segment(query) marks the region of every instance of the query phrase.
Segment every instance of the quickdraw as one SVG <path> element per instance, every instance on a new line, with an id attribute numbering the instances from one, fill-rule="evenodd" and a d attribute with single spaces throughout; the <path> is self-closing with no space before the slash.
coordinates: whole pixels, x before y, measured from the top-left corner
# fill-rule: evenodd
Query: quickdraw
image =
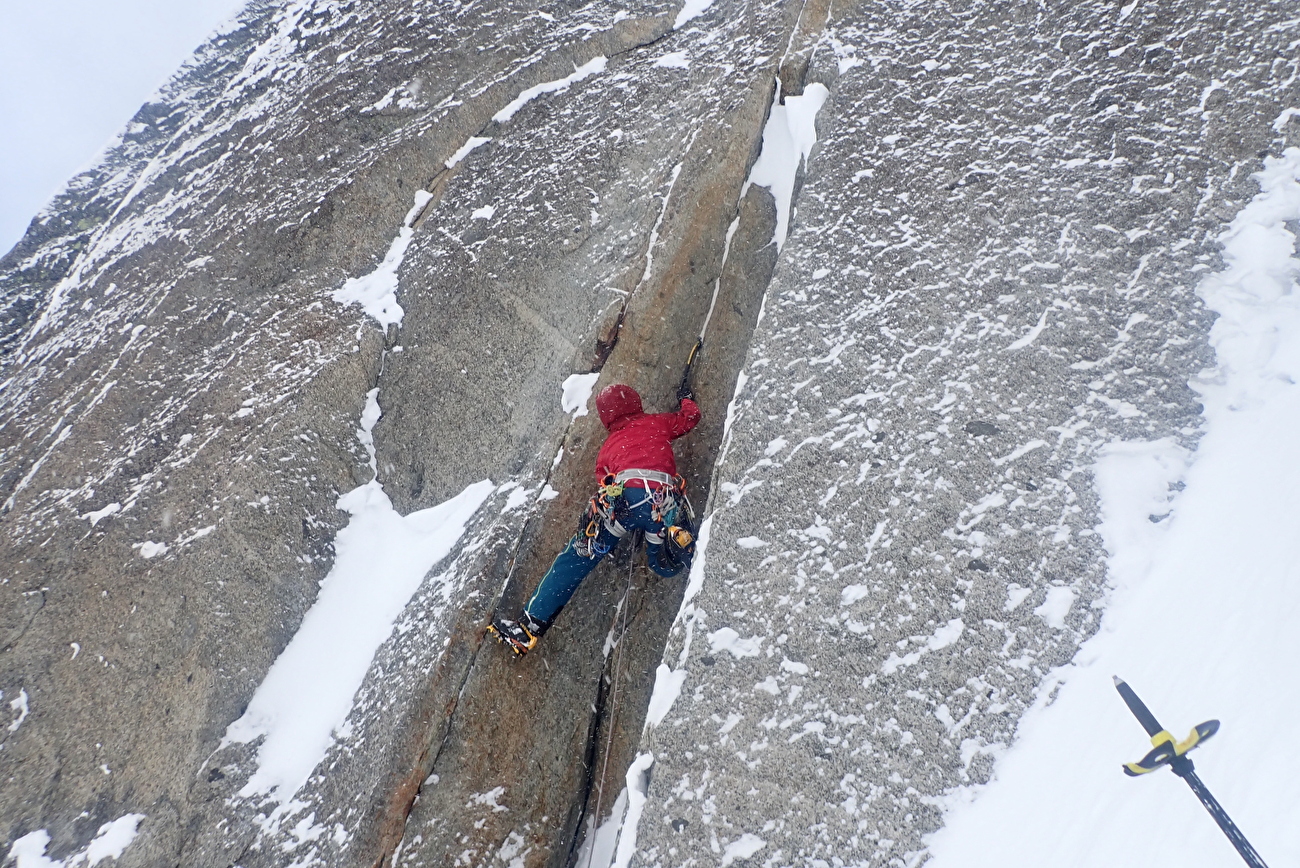
<path id="1" fill-rule="evenodd" d="M 613 474 L 608 474 L 602 478 L 601 484 L 591 499 L 580 523 L 580 539 L 577 546 L 580 554 L 590 558 L 603 557 L 611 549 L 597 541 L 602 523 L 612 523 L 616 521 L 615 510 L 615 501 L 623 494 L 624 486 L 616 481 Z"/>
<path id="2" fill-rule="evenodd" d="M 584 517 L 587 521 L 584 530 L 584 535 L 589 538 L 594 538 L 598 535 L 600 520 L 613 521 L 615 517 L 615 510 L 614 501 L 623 494 L 624 486 L 616 482 L 613 474 L 606 474 L 603 478 L 600 486 L 591 499 Z"/>
<path id="3" fill-rule="evenodd" d="M 672 486 L 663 486 L 648 491 L 648 495 L 652 509 L 652 519 L 666 525 L 674 524 L 678 505 L 677 500 L 679 494 L 684 500 L 686 484 L 685 479 L 680 475 L 674 475 Z"/>

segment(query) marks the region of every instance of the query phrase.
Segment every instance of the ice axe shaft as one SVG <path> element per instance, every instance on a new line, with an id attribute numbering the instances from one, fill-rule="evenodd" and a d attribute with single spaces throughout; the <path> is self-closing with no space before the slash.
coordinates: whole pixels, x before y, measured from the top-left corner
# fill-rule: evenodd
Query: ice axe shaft
<path id="1" fill-rule="evenodd" d="M 1196 774 L 1191 759 L 1184 754 L 1173 758 L 1169 763 L 1170 769 L 1187 783 L 1247 864 L 1253 868 L 1268 868 L 1264 861 Z M 1130 710 L 1153 739 L 1165 731 L 1152 713 L 1126 682 L 1115 675 L 1114 680 L 1116 688 Z"/>
<path id="2" fill-rule="evenodd" d="M 703 337 L 701 336 L 694 344 L 688 356 L 683 372 L 678 391 L 681 392 L 688 390 L 690 386 L 690 378 L 694 364 L 701 349 L 703 344 Z"/>

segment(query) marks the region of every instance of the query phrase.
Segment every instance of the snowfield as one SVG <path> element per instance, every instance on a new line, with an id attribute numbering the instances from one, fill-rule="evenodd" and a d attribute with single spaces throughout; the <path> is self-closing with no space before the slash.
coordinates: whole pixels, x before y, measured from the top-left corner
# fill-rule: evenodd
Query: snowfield
<path id="1" fill-rule="evenodd" d="M 1295 433 L 1300 427 L 1300 266 L 1293 227 L 1300 218 L 1300 149 L 1291 148 L 1253 175 L 1262 189 L 1220 236 L 1226 269 L 1203 280 L 1198 293 L 1219 316 L 1210 334 L 1218 362 L 1195 381 L 1205 405 L 1203 434 L 1192 454 L 1168 441 L 1120 441 L 1104 449 L 1096 469 L 1111 585 L 1098 633 L 1039 687 L 1039 700 L 1020 722 L 1014 746 L 998 761 L 990 784 L 951 793 L 943 828 L 930 841 L 933 868 L 952 866 L 1175 864 L 1183 867 L 1236 865 L 1236 852 L 1183 782 L 1166 770 L 1135 780 L 1122 775 L 1118 763 L 1138 759 L 1150 746 L 1110 683 L 1114 672 L 1129 681 L 1164 726 L 1181 739 L 1196 722 L 1216 717 L 1223 725 L 1218 735 L 1191 754 L 1199 774 L 1264 859 L 1273 866 L 1300 863 L 1300 788 L 1293 762 L 1278 759 L 1277 739 L 1300 715 L 1292 671 L 1300 656 L 1300 493 L 1300 461 L 1296 460 Z"/>

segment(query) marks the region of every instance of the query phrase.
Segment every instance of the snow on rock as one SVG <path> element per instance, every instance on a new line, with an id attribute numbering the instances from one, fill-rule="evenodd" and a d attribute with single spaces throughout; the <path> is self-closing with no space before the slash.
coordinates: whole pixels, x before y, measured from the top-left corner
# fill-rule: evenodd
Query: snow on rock
<path id="1" fill-rule="evenodd" d="M 685 0 L 674 21 L 673 29 L 679 29 L 692 20 L 704 14 L 713 4 L 714 0 Z"/>
<path id="2" fill-rule="evenodd" d="M 628 868 L 636 849 L 638 827 L 645 804 L 651 769 L 654 763 L 654 756 L 650 753 L 639 753 L 626 773 L 628 804 L 619 833 L 618 843 L 612 868 Z"/>
<path id="3" fill-rule="evenodd" d="M 572 85 L 594 75 L 604 72 L 607 64 L 607 57 L 599 56 L 576 68 L 573 73 L 561 79 L 541 83 L 524 90 L 508 104 L 494 115 L 492 119 L 497 123 L 502 124 L 508 121 L 529 102 L 544 94 L 562 92 Z"/>
<path id="4" fill-rule="evenodd" d="M 28 695 L 25 688 L 19 690 L 19 696 L 9 702 L 10 709 L 14 712 L 15 716 L 13 720 L 8 727 L 8 731 L 12 733 L 18 731 L 30 712 Z"/>
<path id="5" fill-rule="evenodd" d="M 837 13 L 811 63 L 804 97 L 821 81 L 833 92 L 816 115 L 814 148 L 796 149 L 792 135 L 778 164 L 806 169 L 783 241 L 728 419 L 708 520 L 710 543 L 668 641 L 663 663 L 686 674 L 673 708 L 640 742 L 656 759 L 637 844 L 642 865 L 717 864 L 729 838 L 748 830 L 766 842 L 753 861 L 780 864 L 918 865 L 1111 864 L 1127 862 L 1156 801 L 1181 814 L 1170 836 L 1197 829 L 1200 864 L 1231 862 L 1221 835 L 1180 781 L 1124 778 L 1118 764 L 1141 755 L 1145 741 L 1109 681 L 1122 673 L 1177 732 L 1210 716 L 1226 722 L 1196 760 L 1264 854 L 1284 863 L 1295 851 L 1285 807 L 1296 803 L 1294 765 L 1263 758 L 1268 736 L 1299 710 L 1286 699 L 1264 714 L 1246 696 L 1274 694 L 1284 675 L 1246 661 L 1295 659 L 1295 631 L 1284 627 L 1294 581 L 1293 439 L 1273 427 L 1256 392 L 1198 377 L 1216 350 L 1223 366 L 1248 366 L 1259 389 L 1287 395 L 1297 379 L 1283 340 L 1296 270 L 1282 258 L 1249 265 L 1236 248 L 1292 255 L 1290 153 L 1266 160 L 1261 198 L 1224 238 L 1224 272 L 1195 287 L 1216 265 L 1221 224 L 1253 197 L 1243 154 L 1282 152 L 1273 130 L 1290 74 L 1271 71 L 1294 17 L 1272 4 L 1191 28 L 1223 50 L 1213 58 L 1146 37 L 1162 12 L 1152 5 L 1058 4 L 1013 21 L 990 9 L 872 2 Z M 1216 446 L 1216 401 L 1228 407 L 1257 467 L 1235 466 L 1235 479 L 1259 477 L 1277 490 L 1195 485 Z M 1179 554 L 1181 581 L 1126 604 L 1119 562 L 1156 550 L 1173 556 L 1175 535 L 1201 562 Z M 1096 653 L 1121 611 L 1150 628 L 1168 650 L 1097 665 L 1096 678 L 1068 675 Z M 1234 522 L 1189 529 L 1192 499 L 1218 500 Z M 774 109 L 755 174 L 761 178 L 783 125 Z M 1084 770 L 1107 790 L 1065 787 Z M 758 654 L 716 653 L 744 637 Z M 1138 861 L 1164 862 L 1155 843 Z M 958 808 L 984 786 L 968 817 Z M 1250 274 L 1268 291 L 1241 289 Z"/>
<path id="6" fill-rule="evenodd" d="M 583 868 L 594 866 L 610 866 L 615 857 L 617 844 L 628 802 L 628 791 L 625 786 L 620 792 L 612 807 L 608 818 L 593 831 L 589 830 L 583 841 L 574 864 Z"/>
<path id="7" fill-rule="evenodd" d="M 1149 748 L 1143 732 L 1112 687 L 1111 676 L 1118 673 L 1136 690 L 1164 726 L 1179 736 L 1204 719 L 1221 719 L 1223 728 L 1193 756 L 1201 777 L 1269 865 L 1300 861 L 1300 830 L 1294 807 L 1300 800 L 1294 763 L 1280 759 L 1270 742 L 1300 716 L 1300 698 L 1277 685 L 1288 683 L 1300 650 L 1294 617 L 1300 610 L 1300 465 L 1293 452 L 1300 419 L 1300 270 L 1294 227 L 1300 218 L 1300 149 L 1289 148 L 1253 175 L 1261 190 L 1219 235 L 1225 268 L 1201 281 L 1197 292 L 1219 316 L 1210 333 L 1217 364 L 1195 381 L 1205 406 L 1203 434 L 1193 454 L 1165 441 L 1119 441 L 1101 452 L 1096 470 L 1112 591 L 1099 631 L 1066 666 L 1051 673 L 1040 688 L 1040 700 L 1021 722 L 1015 744 L 997 763 L 991 784 L 951 795 L 944 828 L 929 842 L 933 866 L 1172 864 L 1193 868 L 1232 864 L 1239 857 L 1181 780 L 1164 771 L 1134 781 L 1121 774 L 1120 763 L 1137 759 Z M 1012 823 L 1018 834 L 1000 834 Z"/>
<path id="8" fill-rule="evenodd" d="M 1250 195 L 1248 169 L 1296 133 L 1288 63 L 1294 13 L 1285 3 L 1240 4 L 1231 10 L 1094 2 L 1003 8 L 869 1 L 839 9 L 803 55 L 777 26 L 819 28 L 817 4 L 588 4 L 505 15 L 497 5 L 414 4 L 397 16 L 386 5 L 293 0 L 259 5 L 148 108 L 102 166 L 74 184 L 0 273 L 5 549 L 16 563 L 73 563 L 5 585 L 5 603 L 89 644 L 102 624 L 124 625 L 108 646 L 52 667 L 34 629 L 12 649 L 40 707 L 1 753 L 51 794 L 5 776 L 5 803 L 74 818 L 111 763 L 118 792 L 165 792 L 176 810 L 159 833 L 215 863 L 237 852 L 248 866 L 354 860 L 388 804 L 382 782 L 415 766 L 406 730 L 449 633 L 450 612 L 486 606 L 500 585 L 472 584 L 454 563 L 424 580 L 401 615 L 377 620 L 368 676 L 294 745 L 325 744 L 325 765 L 279 753 L 275 734 L 227 746 L 210 768 L 192 768 L 246 700 L 328 570 L 337 495 L 368 475 L 352 464 L 351 413 L 376 381 L 407 413 L 370 435 L 370 469 L 402 484 L 364 484 L 345 498 L 353 530 L 418 536 L 409 521 L 474 481 L 555 454 L 555 393 L 611 288 L 677 270 L 700 195 L 750 153 L 766 82 L 810 74 L 802 93 L 777 106 L 757 172 L 780 203 L 771 236 L 781 254 L 727 419 L 718 490 L 663 663 L 679 688 L 664 693 L 627 786 L 627 819 L 615 850 L 621 864 L 716 864 L 749 834 L 764 841 L 751 862 L 916 864 L 953 788 L 987 781 L 1027 709 L 1067 703 L 1047 679 L 1097 627 L 1107 594 L 1103 541 L 1122 557 L 1104 481 L 1113 442 L 1197 445 L 1199 408 L 1222 398 L 1184 386 L 1208 362 L 1206 310 L 1193 295 L 1194 277 L 1218 269 L 1213 235 Z M 198 726 L 119 724 L 99 756 L 35 751 L 58 726 L 77 745 L 101 743 L 95 709 L 122 696 L 161 659 L 158 700 Z M 411 816 L 403 864 L 433 864 L 460 850 L 433 838 L 446 816 L 419 816 L 452 781 L 428 784 Z M 474 806 L 508 828 L 466 862 L 539 859 L 524 810 Z M 458 549 L 507 550 L 525 510 L 491 508 Z M 200 558 L 129 559 L 132 540 L 172 545 L 214 526 Z M 402 353 L 325 297 L 342 283 L 380 327 L 402 324 Z M 1173 537 L 1194 501 L 1195 469 L 1185 497 L 1150 511 L 1140 532 Z M 248 850 L 249 823 L 309 776 L 285 807 L 280 837 Z M 1250 314 L 1203 290 L 1221 319 L 1220 363 Z M 1239 233 L 1260 248 L 1286 241 L 1269 220 Z M 1040 615 L 1057 587 L 1073 597 L 1057 628 Z M 140 582 L 167 588 L 203 616 L 168 610 Z M 252 797 L 232 799 L 264 750 L 269 764 Z M 446 408 L 487 407 L 501 424 L 470 425 Z M 144 774 L 117 760 L 145 750 L 160 760 Z M 1283 391 L 1295 373 L 1279 363 L 1260 382 Z M 1141 688 L 1167 679 L 1137 667 L 1125 672 Z M 1275 337 L 1250 331 L 1241 346 L 1260 352 Z M 691 71 L 657 62 L 683 50 Z M 158 535 L 180 503 L 176 537 Z M 1179 715 L 1174 693 L 1147 698 Z M 86 525 L 107 503 L 122 516 Z M 463 150 L 490 131 L 493 148 Z"/>
<path id="9" fill-rule="evenodd" d="M 659 726 L 679 696 L 687 674 L 685 669 L 672 670 L 665 664 L 660 664 L 656 671 L 656 677 L 646 717 L 646 727 Z"/>
<path id="10" fill-rule="evenodd" d="M 690 67 L 690 58 L 688 53 L 683 50 L 665 53 L 655 60 L 654 66 L 663 68 L 686 69 Z"/>
<path id="11" fill-rule="evenodd" d="M 260 740 L 255 768 L 238 795 L 277 804 L 265 828 L 276 828 L 282 816 L 293 814 L 293 799 L 334 742 L 347 717 L 377 649 L 393 633 L 394 623 L 431 570 L 451 552 L 465 530 L 466 524 L 496 487 L 488 480 L 476 482 L 445 503 L 404 516 L 397 514 L 377 477 L 339 498 L 338 507 L 351 515 L 351 521 L 335 536 L 335 562 L 297 632 L 269 670 L 241 717 L 229 725 L 218 749 Z M 381 416 L 375 389 L 368 394 L 359 432 L 374 470 L 374 447 L 370 434 Z"/>
<path id="12" fill-rule="evenodd" d="M 1065 620 L 1075 600 L 1075 592 L 1067 587 L 1052 587 L 1047 592 L 1046 598 L 1042 604 L 1034 609 L 1034 613 L 1044 620 L 1047 625 L 1055 629 L 1061 629 L 1065 627 Z"/>
<path id="13" fill-rule="evenodd" d="M 830 92 L 824 84 L 814 83 L 807 87 L 803 95 L 786 97 L 781 103 L 772 106 L 768 121 L 764 129 L 761 152 L 752 169 L 746 185 L 752 184 L 769 188 L 776 202 L 777 218 L 773 239 L 779 249 L 785 244 L 788 232 L 794 187 L 798 172 L 808 158 L 817 139 L 815 119 Z"/>
<path id="14" fill-rule="evenodd" d="M 959 618 L 950 620 L 947 624 L 937 630 L 929 637 L 913 637 L 923 640 L 923 646 L 919 649 L 900 657 L 896 652 L 892 652 L 887 660 L 882 664 L 881 669 L 884 674 L 891 675 L 903 667 L 916 664 L 927 652 L 940 650 L 948 647 L 959 639 L 964 630 L 963 621 Z"/>
<path id="15" fill-rule="evenodd" d="M 432 196 L 426 191 L 420 190 L 415 196 L 415 204 L 409 212 L 380 264 L 371 272 L 359 278 L 349 278 L 340 289 L 334 291 L 331 296 L 337 302 L 345 306 L 357 304 L 386 331 L 390 325 L 401 325 L 405 311 L 397 301 L 398 273 L 414 234 L 413 224 Z"/>
<path id="16" fill-rule="evenodd" d="M 707 635 L 707 639 L 711 652 L 718 654 L 724 651 L 737 658 L 750 657 L 757 657 L 761 652 L 762 637 L 754 637 L 747 639 L 741 638 L 737 631 L 729 627 L 724 627 Z"/>
<path id="17" fill-rule="evenodd" d="M 29 833 L 15 840 L 10 847 L 8 858 L 15 860 L 15 868 L 92 868 L 106 859 L 119 859 L 137 836 L 139 823 L 146 818 L 144 814 L 127 814 L 111 822 L 101 825 L 96 834 L 85 849 L 74 853 L 62 860 L 53 859 L 45 854 L 51 839 L 47 831 L 41 830 Z"/>
<path id="18" fill-rule="evenodd" d="M 591 394 L 600 376 L 598 372 L 582 374 L 574 374 L 566 378 L 562 386 L 561 409 L 575 419 L 588 414 L 588 405 Z"/>
<path id="19" fill-rule="evenodd" d="M 491 137 L 484 137 L 472 136 L 450 157 L 445 162 L 446 168 L 453 168 L 474 150 L 479 147 L 492 141 Z"/>
<path id="20" fill-rule="evenodd" d="M 496 487 L 488 480 L 477 482 L 444 504 L 404 516 L 397 514 L 377 480 L 344 494 L 337 505 L 353 517 L 335 539 L 335 565 L 322 584 L 320 594 L 294 637 L 263 680 L 244 714 L 228 727 L 222 746 L 265 738 L 258 749 L 257 768 L 239 793 L 245 797 L 267 797 L 281 806 L 290 801 L 325 754 L 348 713 L 377 648 L 391 633 L 396 619 L 430 570 L 452 550 L 472 515 Z"/>
<path id="21" fill-rule="evenodd" d="M 753 856 L 766 845 L 765 841 L 756 835 L 747 832 L 725 846 L 719 864 L 720 868 L 726 868 L 734 862 L 747 859 Z"/>
<path id="22" fill-rule="evenodd" d="M 121 504 L 117 502 L 113 502 L 98 510 L 91 511 L 81 516 L 83 518 L 89 520 L 92 527 L 96 526 L 100 521 L 117 513 L 121 510 Z"/>
<path id="23" fill-rule="evenodd" d="M 788 17 L 776 4 L 733 3 L 714 29 L 668 33 L 681 4 L 620 2 L 509 10 L 498 4 L 397 6 L 292 0 L 251 4 L 247 24 L 220 38 L 123 140 L 124 160 L 76 183 L 94 189 L 32 231 L 19 254 L 0 263 L 3 444 L 4 549 L 15 563 L 72 557 L 58 575 L 30 570 L 0 591 L 17 627 L 43 603 L 57 635 L 84 641 L 88 654 L 50 668 L 36 629 L 10 653 L 39 706 L 0 757 L 26 773 L 4 776 L 4 799 L 35 829 L 49 816 L 76 817 L 110 765 L 116 792 L 165 793 L 173 808 L 157 834 L 214 863 L 238 854 L 246 867 L 355 858 L 392 814 L 384 788 L 418 762 L 408 728 L 440 676 L 444 643 L 478 640 L 455 619 L 488 608 L 500 581 L 486 565 L 520 531 L 526 508 L 499 513 L 512 491 L 502 491 L 475 516 L 450 565 L 436 567 L 392 626 L 320 766 L 290 801 L 305 804 L 254 852 L 244 853 L 264 797 L 236 798 L 271 736 L 210 753 L 295 631 L 334 561 L 331 540 L 349 517 L 354 528 L 446 501 L 475 480 L 513 478 L 538 455 L 554 456 L 565 420 L 551 391 L 590 349 L 590 326 L 633 267 L 681 262 L 682 234 L 715 179 L 727 177 L 732 198 L 761 115 Z M 334 509 L 342 493 L 372 476 L 352 433 L 364 393 L 378 385 L 390 416 L 370 434 L 393 514 L 376 498 L 351 517 Z M 130 543 L 148 539 L 172 546 L 211 526 L 186 555 L 131 560 Z M 153 672 L 150 701 L 121 716 L 94 713 L 135 690 L 135 672 Z M 693 59 L 689 74 L 653 62 L 680 49 Z M 502 125 L 489 118 L 522 98 L 538 97 Z M 48 752 L 48 736 L 102 751 Z M 349 280 L 358 297 L 343 309 L 329 297 Z M 491 136 L 494 141 L 445 168 L 468 142 Z M 112 521 L 72 519 L 119 502 Z M 612 75 L 595 74 L 594 51 L 607 55 Z M 193 726 L 163 726 L 164 708 Z M 491 203 L 492 220 L 472 219 L 473 210 Z M 388 341 L 400 318 L 402 352 Z M 157 763 L 123 761 L 144 751 Z"/>
<path id="24" fill-rule="evenodd" d="M 146 559 L 150 559 L 167 553 L 169 547 L 165 543 L 150 541 L 146 541 L 136 545 L 142 558 Z"/>

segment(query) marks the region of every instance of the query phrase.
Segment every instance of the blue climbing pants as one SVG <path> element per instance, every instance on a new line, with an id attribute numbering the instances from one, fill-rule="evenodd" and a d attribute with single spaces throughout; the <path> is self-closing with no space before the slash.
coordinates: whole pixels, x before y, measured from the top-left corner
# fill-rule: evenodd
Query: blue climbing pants
<path id="1" fill-rule="evenodd" d="M 599 533 L 590 543 L 591 556 L 583 555 L 588 543 L 581 531 L 572 538 L 555 560 L 524 608 L 528 615 L 544 624 L 550 624 L 570 599 L 582 581 L 604 557 L 616 549 L 623 536 L 639 528 L 646 534 L 648 566 L 658 575 L 670 578 L 690 566 L 691 552 L 680 552 L 675 562 L 664 549 L 663 530 L 676 522 L 677 504 L 670 505 L 663 512 L 661 521 L 654 520 L 654 508 L 645 488 L 628 487 L 613 502 L 615 521 L 626 532 L 618 535 L 608 520 L 599 520 Z"/>

